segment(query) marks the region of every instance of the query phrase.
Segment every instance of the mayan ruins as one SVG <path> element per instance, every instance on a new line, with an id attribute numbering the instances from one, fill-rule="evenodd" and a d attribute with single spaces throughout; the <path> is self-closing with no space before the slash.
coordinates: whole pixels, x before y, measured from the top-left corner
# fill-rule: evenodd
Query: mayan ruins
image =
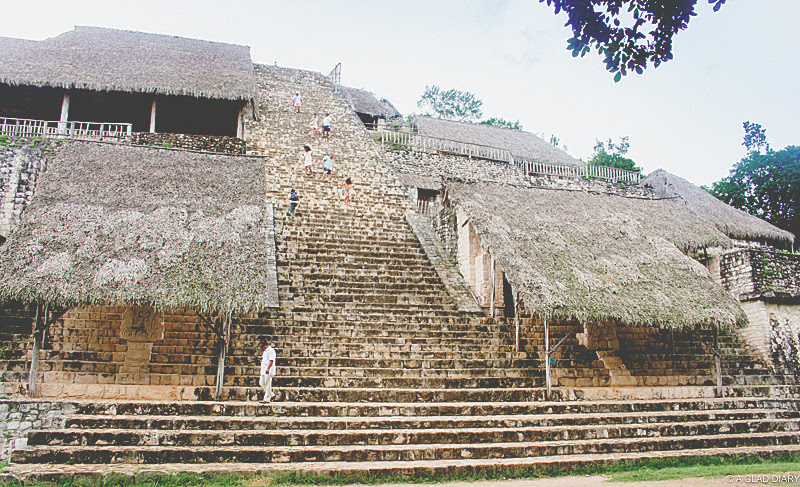
<path id="1" fill-rule="evenodd" d="M 255 63 L 247 46 L 98 27 L 79 27 L 43 41 L 0 37 L 0 402 L 2 475 L 30 482 L 64 479 L 153 478 L 177 473 L 375 473 L 397 475 L 511 472 L 633 462 L 655 458 L 751 455 L 761 457 L 800 452 L 800 393 L 796 344 L 800 330 L 800 257 L 794 235 L 722 202 L 685 179 L 661 169 L 645 174 L 583 163 L 530 132 L 419 116 L 405 118 L 390 101 L 340 83 L 340 66 L 329 74 Z M 276 351 L 275 399 L 262 401 L 260 339 Z M 303 172 L 303 146 L 313 148 L 313 176 Z M 332 156 L 332 179 L 322 179 L 323 156 Z M 289 195 L 293 188 L 301 198 L 292 218 Z M 319 134 L 312 135 L 308 120 L 319 114 Z M 302 95 L 301 114 L 291 104 L 296 92 Z M 88 44 L 103 47 L 95 52 L 76 48 Z M 330 136 L 323 136 L 324 120 L 330 120 Z"/>

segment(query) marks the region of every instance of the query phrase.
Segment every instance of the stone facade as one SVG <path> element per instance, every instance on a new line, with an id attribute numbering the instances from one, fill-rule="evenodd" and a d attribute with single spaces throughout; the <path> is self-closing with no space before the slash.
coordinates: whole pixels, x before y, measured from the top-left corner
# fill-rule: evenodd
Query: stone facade
<path id="1" fill-rule="evenodd" d="M 126 141 L 132 144 L 167 147 L 201 151 L 222 153 L 236 155 L 246 154 L 246 145 L 245 140 L 235 137 L 164 133 L 152 133 L 142 132 L 132 134 Z"/>
<path id="2" fill-rule="evenodd" d="M 771 318 L 781 323 L 788 322 L 796 340 L 800 331 L 800 255 L 786 254 L 764 247 L 752 247 L 721 254 L 719 263 L 721 284 L 740 300 L 743 309 L 748 317 L 749 324 L 739 332 L 747 343 L 754 349 L 761 359 L 768 361 L 771 359 L 770 346 L 771 327 L 770 322 Z"/>
<path id="3" fill-rule="evenodd" d="M 0 455 L 0 462 L 9 460 L 12 451 L 27 447 L 27 435 L 29 431 L 42 429 L 64 427 L 64 415 L 70 413 L 73 407 L 70 403 L 55 401 L 22 401 L 0 400 L 0 424 L 3 428 Z"/>
<path id="4" fill-rule="evenodd" d="M 9 147 L 0 146 L 0 237 L 7 237 L 20 218 L 23 211 L 32 197 L 39 171 L 46 166 L 47 154 L 46 150 L 50 150 L 49 145 L 40 144 L 36 147 L 31 147 L 31 142 L 27 139 L 8 139 Z"/>

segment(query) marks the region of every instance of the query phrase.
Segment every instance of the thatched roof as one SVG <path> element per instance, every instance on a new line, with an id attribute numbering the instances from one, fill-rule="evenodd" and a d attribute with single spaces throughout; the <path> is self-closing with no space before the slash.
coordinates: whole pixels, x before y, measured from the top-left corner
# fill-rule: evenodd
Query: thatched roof
<path id="1" fill-rule="evenodd" d="M 683 205 L 672 200 L 653 200 L 626 198 L 616 195 L 517 187 L 492 183 L 462 183 L 451 181 L 446 183 L 447 199 L 465 210 L 481 237 L 482 245 L 493 254 L 517 294 L 531 311 L 545 318 L 563 316 L 592 321 L 616 320 L 627 325 L 677 327 L 711 324 L 722 326 L 744 325 L 746 318 L 737 301 L 712 279 L 704 266 L 682 253 L 680 249 L 698 246 L 722 245 L 729 242 L 727 237 L 690 213 Z"/>
<path id="2" fill-rule="evenodd" d="M 402 116 L 398 110 L 385 98 L 378 100 L 374 94 L 365 90 L 347 87 L 340 87 L 342 95 L 351 105 L 356 112 L 364 113 L 372 116 L 381 117 L 388 119 L 400 117 Z"/>
<path id="3" fill-rule="evenodd" d="M 472 123 L 451 121 L 436 118 L 421 116 L 413 116 L 412 123 L 420 134 L 440 138 L 500 148 L 509 150 L 516 157 L 520 157 L 538 162 L 574 165 L 581 163 L 576 159 L 533 134 L 528 132 Z"/>
<path id="4" fill-rule="evenodd" d="M 661 169 L 650 174 L 638 184 L 652 187 L 657 197 L 666 198 L 677 198 L 684 203 L 688 210 L 697 217 L 705 220 L 731 238 L 743 240 L 754 240 L 758 241 L 767 240 L 790 243 L 794 240 L 794 235 L 743 211 L 735 208 L 721 201 L 701 188 L 696 186 L 688 181 Z"/>
<path id="5" fill-rule="evenodd" d="M 246 314 L 263 309 L 276 297 L 268 289 L 267 267 L 270 256 L 274 259 L 274 243 L 267 238 L 269 224 L 265 210 L 264 163 L 260 157 L 228 156 L 161 148 L 135 147 L 94 142 L 65 141 L 38 180 L 36 192 L 20 222 L 0 251 L 0 302 L 15 301 L 46 303 L 60 307 L 113 303 L 149 305 L 159 308 L 188 308 L 207 313 Z"/>
<path id="6" fill-rule="evenodd" d="M 95 27 L 77 27 L 72 31 L 38 42 L 0 37 L 0 82 L 12 85 L 48 86 L 103 91 L 141 92 L 209 98 L 251 101 L 256 97 L 255 81 L 249 47 L 170 36 Z"/>

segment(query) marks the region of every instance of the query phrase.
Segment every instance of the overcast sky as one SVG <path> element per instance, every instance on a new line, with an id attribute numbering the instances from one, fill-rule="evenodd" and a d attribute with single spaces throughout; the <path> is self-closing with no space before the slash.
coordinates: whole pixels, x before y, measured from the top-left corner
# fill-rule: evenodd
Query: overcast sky
<path id="1" fill-rule="evenodd" d="M 704 0 L 698 0 L 698 16 L 675 39 L 673 60 L 640 76 L 632 75 L 615 84 L 596 53 L 574 59 L 565 47 L 570 34 L 563 13 L 555 17 L 552 8 L 533 0 L 482 1 L 478 0 L 380 2 L 339 0 L 317 1 L 138 1 L 126 4 L 106 1 L 33 1 L 4 4 L 2 25 L 0 35 L 40 40 L 71 29 L 75 25 L 103 26 L 249 45 L 254 61 L 327 73 L 340 61 L 344 85 L 363 88 L 389 99 L 404 115 L 418 110 L 416 104 L 427 84 L 470 91 L 483 101 L 483 116 L 519 120 L 527 132 L 557 136 L 573 157 L 589 159 L 596 139 L 630 137 L 630 155 L 647 173 L 660 167 L 700 184 L 709 184 L 727 175 L 730 167 L 744 156 L 742 123 L 747 120 L 762 124 L 773 149 L 800 144 L 799 53 L 796 23 L 800 16 L 800 0 L 730 0 L 715 14 Z"/>

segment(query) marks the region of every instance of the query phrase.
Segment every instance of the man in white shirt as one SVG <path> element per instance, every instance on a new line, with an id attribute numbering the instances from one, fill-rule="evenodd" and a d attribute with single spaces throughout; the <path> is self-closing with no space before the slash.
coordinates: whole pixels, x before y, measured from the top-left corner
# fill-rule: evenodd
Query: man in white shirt
<path id="1" fill-rule="evenodd" d="M 322 121 L 322 126 L 323 138 L 325 138 L 329 137 L 331 129 L 332 119 L 332 118 L 329 113 L 326 113 L 325 116 Z"/>
<path id="2" fill-rule="evenodd" d="M 262 352 L 262 357 L 260 369 L 260 386 L 266 391 L 262 402 L 270 402 L 275 395 L 272 391 L 272 380 L 276 372 L 276 353 L 275 351 L 266 340 L 261 340 L 259 344 L 259 348 Z"/>
<path id="3" fill-rule="evenodd" d="M 292 105 L 296 113 L 300 113 L 300 109 L 302 104 L 302 98 L 299 93 L 300 92 L 297 92 L 292 99 Z"/>

